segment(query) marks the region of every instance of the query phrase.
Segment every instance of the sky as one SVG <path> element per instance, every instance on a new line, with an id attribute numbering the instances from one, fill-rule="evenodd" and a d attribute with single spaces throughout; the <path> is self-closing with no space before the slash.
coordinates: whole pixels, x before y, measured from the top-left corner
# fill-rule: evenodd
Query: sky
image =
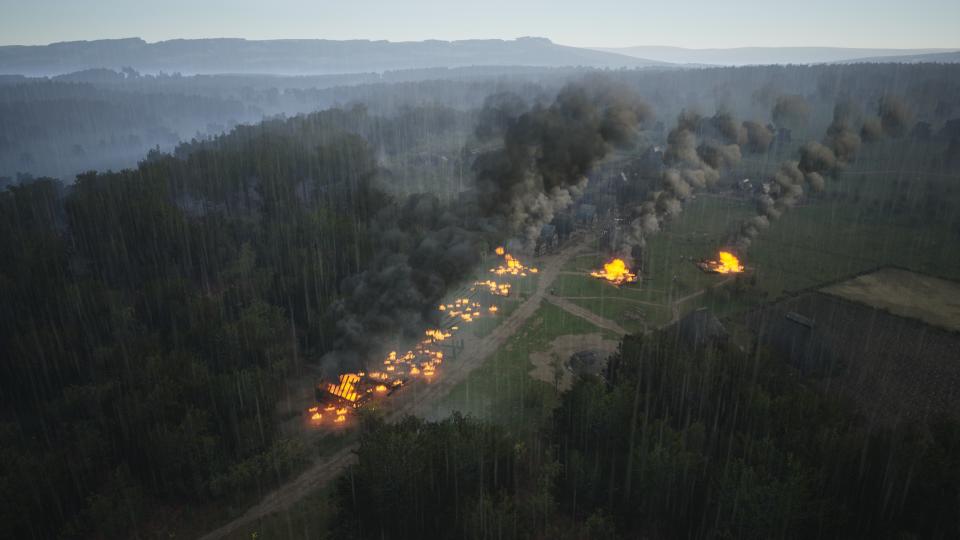
<path id="1" fill-rule="evenodd" d="M 698 48 L 754 46 L 824 46 L 890 48 L 960 48 L 960 0 L 807 0 L 791 3 L 774 0 L 670 0 L 653 2 L 645 0 L 491 0 L 485 1 L 381 0 L 0 0 L 0 45 L 35 45 L 61 41 L 140 37 L 150 42 L 179 38 L 238 37 L 253 39 L 293 38 L 415 40 L 493 38 L 510 39 L 523 36 L 547 37 L 558 43 L 572 46 L 619 47 L 642 45 L 665 45 Z"/>

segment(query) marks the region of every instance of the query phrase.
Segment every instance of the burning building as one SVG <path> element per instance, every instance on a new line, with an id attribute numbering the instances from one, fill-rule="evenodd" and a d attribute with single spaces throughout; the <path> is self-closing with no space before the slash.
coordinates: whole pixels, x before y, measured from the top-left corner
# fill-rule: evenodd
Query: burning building
<path id="1" fill-rule="evenodd" d="M 499 310 L 496 305 L 484 303 L 481 293 L 490 293 L 490 298 L 510 296 L 511 283 L 490 279 L 475 282 L 472 287 L 458 291 L 454 297 L 437 306 L 438 326 L 424 330 L 423 337 L 405 352 L 391 351 L 378 361 L 365 363 L 365 370 L 341 373 L 330 380 L 322 380 L 316 387 L 316 405 L 307 409 L 306 414 L 312 426 L 346 424 L 350 412 L 380 397 L 389 395 L 412 380 L 419 379 L 429 383 L 437 376 L 441 365 L 448 358 L 455 357 L 463 347 L 463 340 L 453 337 L 463 326 L 486 316 L 496 316 Z M 502 263 L 489 271 L 505 278 L 521 278 L 539 272 L 536 268 L 527 266 L 499 246 L 494 252 L 502 258 Z"/>
<path id="2" fill-rule="evenodd" d="M 726 251 L 720 251 L 716 259 L 701 259 L 695 262 L 696 266 L 706 273 L 723 274 L 735 274 L 744 272 L 745 268 L 740 261 L 733 253 Z"/>
<path id="3" fill-rule="evenodd" d="M 637 274 L 632 272 L 623 259 L 615 258 L 609 262 L 605 263 L 602 270 L 593 271 L 589 274 L 593 277 L 604 280 L 614 285 L 619 286 L 630 283 L 636 283 L 638 280 Z"/>

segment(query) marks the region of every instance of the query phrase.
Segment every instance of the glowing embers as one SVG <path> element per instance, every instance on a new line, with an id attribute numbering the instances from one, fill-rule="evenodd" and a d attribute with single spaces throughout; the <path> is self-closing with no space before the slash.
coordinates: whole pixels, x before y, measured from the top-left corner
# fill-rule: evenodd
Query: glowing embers
<path id="1" fill-rule="evenodd" d="M 501 283 L 491 280 L 486 280 L 484 281 L 478 281 L 474 283 L 474 290 L 479 287 L 485 289 L 490 293 L 497 296 L 501 296 L 505 297 L 510 295 L 511 284 L 505 283 Z"/>
<path id="2" fill-rule="evenodd" d="M 727 274 L 734 273 L 739 273 L 743 272 L 745 268 L 734 254 L 726 251 L 720 251 L 717 259 L 703 259 L 694 263 L 703 271 L 709 273 Z"/>
<path id="3" fill-rule="evenodd" d="M 604 264 L 602 270 L 593 271 L 590 275 L 596 278 L 605 280 L 615 285 L 619 286 L 628 283 L 635 283 L 637 280 L 637 275 L 631 272 L 625 261 L 618 258 Z"/>
<path id="4" fill-rule="evenodd" d="M 488 280 L 477 282 L 469 292 L 437 307 L 440 318 L 438 326 L 424 330 L 424 336 L 407 352 L 391 351 L 379 360 L 368 365 L 369 371 L 339 374 L 335 383 L 322 382 L 318 387 L 320 406 L 308 409 L 307 417 L 313 425 L 332 428 L 351 425 L 349 417 L 351 411 L 382 400 L 412 380 L 420 380 L 429 383 L 441 376 L 441 366 L 446 358 L 444 351 L 454 355 L 463 348 L 462 340 L 451 339 L 464 324 L 470 323 L 485 315 L 489 316 L 497 314 L 499 309 L 497 305 L 483 305 L 474 298 L 478 287 L 483 287 L 494 295 L 509 296 L 510 285 Z M 524 276 L 537 270 L 525 267 L 508 255 L 502 253 L 510 274 Z"/>
<path id="5" fill-rule="evenodd" d="M 446 322 L 445 326 L 450 325 L 454 322 L 472 322 L 477 318 L 481 316 L 482 310 L 481 304 L 468 298 L 460 298 L 451 303 L 442 305 L 438 308 L 446 318 Z M 449 330 L 454 331 L 459 328 L 456 326 L 451 326 Z"/>
<path id="6" fill-rule="evenodd" d="M 443 331 L 438 329 L 428 329 L 425 333 L 428 339 L 423 342 L 426 344 L 443 341 L 451 337 L 452 333 Z"/>
<path id="7" fill-rule="evenodd" d="M 504 262 L 498 266 L 489 271 L 499 276 L 508 275 L 526 277 L 528 273 L 533 274 L 538 274 L 538 268 L 528 267 L 524 265 L 517 259 L 510 254 L 505 252 L 503 247 L 497 247 L 495 250 L 496 255 L 504 257 Z"/>
<path id="8" fill-rule="evenodd" d="M 350 410 L 346 407 L 341 407 L 328 403 L 329 404 L 313 406 L 307 409 L 306 412 L 309 422 L 313 426 L 318 427 L 324 425 L 327 421 L 331 421 L 335 424 L 341 424 L 345 422 Z"/>

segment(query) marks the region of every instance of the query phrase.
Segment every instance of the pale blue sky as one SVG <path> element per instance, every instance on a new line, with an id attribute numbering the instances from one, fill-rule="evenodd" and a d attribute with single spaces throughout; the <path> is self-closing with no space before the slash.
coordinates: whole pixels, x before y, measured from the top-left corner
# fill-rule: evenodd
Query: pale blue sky
<path id="1" fill-rule="evenodd" d="M 914 48 L 960 48 L 960 0 L 809 0 L 781 3 L 775 0 L 667 0 L 663 1 L 593 0 L 500 0 L 467 2 L 452 0 L 337 0 L 0 0 L 0 44 L 43 44 L 58 41 L 136 36 L 151 41 L 175 38 L 242 37 L 253 39 L 296 38 L 417 40 L 426 39 L 511 38 L 528 35 L 549 37 L 557 43 L 580 46 L 674 45 L 688 47 L 785 46 L 824 46 Z"/>

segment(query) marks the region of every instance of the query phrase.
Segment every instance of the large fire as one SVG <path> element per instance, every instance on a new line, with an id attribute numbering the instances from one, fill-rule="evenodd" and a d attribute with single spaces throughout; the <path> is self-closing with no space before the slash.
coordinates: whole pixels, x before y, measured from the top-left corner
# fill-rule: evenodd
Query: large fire
<path id="1" fill-rule="evenodd" d="M 491 280 L 476 281 L 464 297 L 456 298 L 437 307 L 440 318 L 439 327 L 424 330 L 424 337 L 406 352 L 390 351 L 376 367 L 371 366 L 371 371 L 340 374 L 336 382 L 322 385 L 323 396 L 321 404 L 307 409 L 306 414 L 310 424 L 317 426 L 327 425 L 331 426 L 348 425 L 348 418 L 354 409 L 361 407 L 368 402 L 389 395 L 412 379 L 418 379 L 429 382 L 439 376 L 441 366 L 445 358 L 443 348 L 457 350 L 457 341 L 450 338 L 463 326 L 485 316 L 496 316 L 499 309 L 496 305 L 484 306 L 470 294 L 485 290 L 495 296 L 509 296 L 512 285 Z M 538 273 L 538 269 L 526 266 L 499 246 L 495 252 L 503 258 L 503 264 L 490 271 L 500 276 L 525 276 Z"/>
<path id="2" fill-rule="evenodd" d="M 599 270 L 591 272 L 591 276 L 608 281 L 618 286 L 627 283 L 635 283 L 637 280 L 637 275 L 631 272 L 624 260 L 616 258 L 605 264 L 603 270 Z"/>
<path id="3" fill-rule="evenodd" d="M 727 274 L 734 273 L 739 273 L 743 272 L 745 268 L 734 254 L 726 251 L 720 251 L 717 259 L 712 260 L 706 259 L 698 261 L 697 266 L 706 272 L 711 273 Z"/>
<path id="4" fill-rule="evenodd" d="M 489 270 L 499 276 L 509 275 L 514 276 L 526 277 L 528 273 L 534 274 L 538 274 L 538 268 L 524 266 L 520 261 L 510 254 L 505 252 L 504 247 L 497 247 L 494 252 L 500 256 L 504 257 L 504 263 Z"/>
<path id="5" fill-rule="evenodd" d="M 339 375 L 339 384 L 328 384 L 327 391 L 333 395 L 344 399 L 350 402 L 356 402 L 359 396 L 356 390 L 356 385 L 360 380 L 360 375 L 352 373 L 348 373 Z"/>

